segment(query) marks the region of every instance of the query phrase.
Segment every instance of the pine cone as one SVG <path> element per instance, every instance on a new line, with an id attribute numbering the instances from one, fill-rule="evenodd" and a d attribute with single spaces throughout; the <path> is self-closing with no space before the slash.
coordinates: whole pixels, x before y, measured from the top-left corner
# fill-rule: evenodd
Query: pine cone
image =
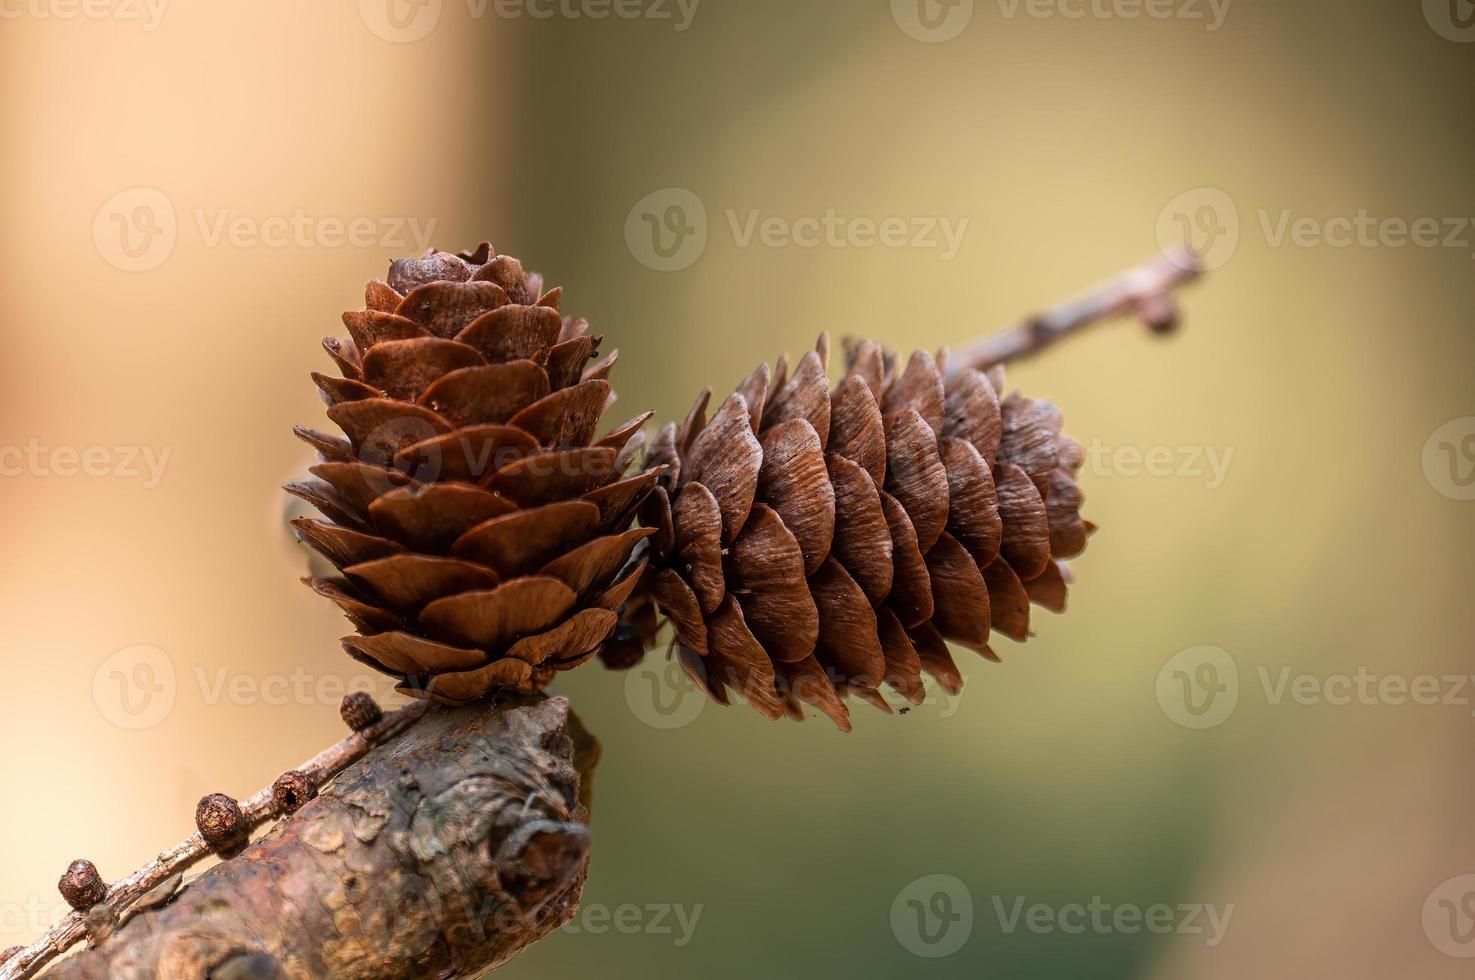
<path id="1" fill-rule="evenodd" d="M 312 481 L 287 486 L 328 518 L 294 520 L 298 535 L 342 572 L 339 578 L 305 580 L 342 609 L 360 634 L 341 641 L 352 657 L 399 679 L 402 692 L 451 704 L 466 703 L 501 687 L 529 691 L 590 658 L 617 624 L 617 612 L 639 579 L 641 567 L 626 570 L 633 550 L 651 529 L 630 529 L 635 513 L 660 474 L 623 475 L 641 444 L 636 437 L 649 413 L 596 440 L 596 429 L 612 395 L 608 377 L 616 352 L 593 363 L 600 339 L 587 335 L 587 321 L 560 316 L 561 288 L 543 292 L 542 277 L 484 243 L 474 252 L 396 260 L 385 279 L 368 282 L 365 309 L 343 315 L 351 337 L 323 341 L 342 376 L 312 375 L 343 438 L 299 427 L 296 433 L 321 454 Z"/>
<path id="2" fill-rule="evenodd" d="M 691 678 L 722 704 L 730 687 L 767 717 L 802 717 L 802 703 L 815 706 L 848 731 L 847 693 L 889 710 L 878 689 L 885 682 L 914 704 L 923 699 L 922 670 L 953 692 L 963 681 L 944 640 L 952 640 L 997 660 L 989 645 L 991 629 L 1020 642 L 1028 638 L 1030 601 L 1063 612 L 1068 572 L 1060 560 L 1080 554 L 1093 527 L 1079 518 L 1081 499 L 1074 477 L 1083 460 L 1079 445 L 1061 434 L 1061 415 L 1051 403 L 1013 395 L 1001 401 L 1003 371 L 960 370 L 945 382 L 944 367 L 919 350 L 902 371 L 873 343 L 863 342 L 851 352 L 846 377 L 831 394 L 827 380 L 828 342 L 822 337 L 816 351 L 805 354 L 790 379 L 783 359 L 772 382 L 766 363 L 749 376 L 707 422 L 707 391 L 680 427 L 669 425 L 653 440 L 647 463 L 668 469 L 642 508 L 642 523 L 654 530 L 645 582 L 625 610 L 625 621 L 651 640 L 658 621 L 651 600 L 674 625 L 681 660 Z"/>

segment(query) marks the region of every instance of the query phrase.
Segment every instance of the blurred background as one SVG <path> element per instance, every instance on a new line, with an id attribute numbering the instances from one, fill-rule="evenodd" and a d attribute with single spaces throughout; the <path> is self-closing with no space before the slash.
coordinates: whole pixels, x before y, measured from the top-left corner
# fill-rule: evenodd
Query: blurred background
<path id="1" fill-rule="evenodd" d="M 394 256 L 490 240 L 544 272 L 621 355 L 612 423 L 648 408 L 678 418 L 703 385 L 729 389 L 760 361 L 807 349 L 820 329 L 931 349 L 989 332 L 1185 240 L 1213 271 L 1184 295 L 1185 329 L 1163 341 L 1130 324 L 1105 327 L 1010 371 L 1010 384 L 1056 400 L 1089 457 L 1081 480 L 1098 534 L 1079 563 L 1068 616 L 1038 613 L 1029 645 L 999 644 L 1003 665 L 957 652 L 969 685 L 895 718 L 858 705 L 853 735 L 702 703 L 654 659 L 624 676 L 591 665 L 558 683 L 606 748 L 596 787 L 594 871 L 580 918 L 504 970 L 507 978 L 640 977 L 1467 977 L 1475 950 L 1475 704 L 1471 548 L 1475 543 L 1475 188 L 1469 98 L 1475 79 L 1475 8 L 1466 0 L 1381 4 L 1232 0 L 342 0 L 224 4 L 189 0 L 20 0 L 0 6 L 0 258 L 9 297 L 0 370 L 0 602 L 5 620 L 0 947 L 30 941 L 64 910 L 52 884 L 70 860 L 86 855 L 116 879 L 190 831 L 194 801 L 209 791 L 246 795 L 340 736 L 336 704 L 346 688 L 387 689 L 339 652 L 342 619 L 297 583 L 306 559 L 284 531 L 282 484 L 311 462 L 289 427 L 323 420 L 308 372 L 329 369 L 318 343 Z"/>

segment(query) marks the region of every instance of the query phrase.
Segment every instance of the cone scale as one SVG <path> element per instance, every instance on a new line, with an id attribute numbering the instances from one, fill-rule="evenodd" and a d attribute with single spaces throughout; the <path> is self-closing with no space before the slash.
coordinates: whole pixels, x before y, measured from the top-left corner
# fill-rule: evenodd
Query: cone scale
<path id="1" fill-rule="evenodd" d="M 319 452 L 312 479 L 286 487 L 324 515 L 293 521 L 299 538 L 331 562 L 338 575 L 306 580 L 312 589 L 337 604 L 359 632 L 341 641 L 350 656 L 397 679 L 399 690 L 414 697 L 461 705 L 502 689 L 530 691 L 591 658 L 614 628 L 621 607 L 642 573 L 631 552 L 652 531 L 630 527 L 636 510 L 659 473 L 626 474 L 640 444 L 634 439 L 649 414 L 595 438 L 612 393 L 608 378 L 616 354 L 595 360 L 600 340 L 587 334 L 588 322 L 560 314 L 561 289 L 544 290 L 542 277 L 484 244 L 472 252 L 399 260 L 366 287 L 365 308 L 343 315 L 350 336 L 323 341 L 339 376 L 313 375 L 341 436 L 299 427 L 297 434 Z"/>
<path id="2" fill-rule="evenodd" d="M 730 688 L 766 717 L 801 717 L 807 703 L 849 731 L 848 695 L 890 710 L 879 688 L 886 684 L 914 704 L 922 701 L 924 671 L 951 692 L 963 685 L 948 640 L 997 660 L 989 641 L 994 631 L 1021 642 L 1029 637 L 1031 603 L 1063 612 L 1069 574 L 1064 560 L 1080 554 L 1093 527 L 1079 518 L 1081 447 L 1061 433 L 1061 415 L 1051 403 L 1003 393 L 1003 370 L 945 372 L 946 365 L 920 350 L 902 368 L 876 344 L 862 341 L 851 351 L 843 379 L 832 391 L 828 382 L 828 342 L 824 337 L 789 373 L 782 359 L 775 374 L 760 365 L 708 419 L 709 394 L 703 394 L 681 426 L 669 425 L 654 438 L 646 462 L 663 473 L 640 518 L 654 533 L 640 548 L 649 555 L 648 569 L 624 616 L 648 643 L 662 615 L 674 625 L 680 661 L 694 682 L 724 704 Z"/>

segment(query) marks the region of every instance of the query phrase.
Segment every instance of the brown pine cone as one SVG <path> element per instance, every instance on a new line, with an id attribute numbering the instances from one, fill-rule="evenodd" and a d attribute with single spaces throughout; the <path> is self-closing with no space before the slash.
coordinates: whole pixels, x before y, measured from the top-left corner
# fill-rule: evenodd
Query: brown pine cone
<path id="1" fill-rule="evenodd" d="M 885 682 L 914 704 L 923 698 L 923 670 L 952 692 L 963 682 L 945 641 L 949 639 L 997 660 L 989 645 L 991 629 L 1020 642 L 1028 638 L 1030 601 L 1057 612 L 1064 610 L 1068 572 L 1060 560 L 1080 554 L 1093 527 L 1079 518 L 1081 497 L 1074 478 L 1083 460 L 1079 445 L 1061 434 L 1061 415 L 1051 403 L 1013 395 L 1001 401 L 1003 371 L 960 370 L 951 376 L 926 352 L 916 352 L 902 371 L 870 341 L 852 350 L 845 379 L 831 393 L 827 379 L 828 343 L 824 337 L 788 377 L 783 359 L 771 383 L 767 364 L 750 375 L 707 422 L 707 391 L 681 426 L 669 425 L 653 440 L 647 463 L 668 468 L 642 509 L 642 523 L 653 529 L 644 584 L 627 606 L 624 621 L 651 641 L 658 622 L 651 600 L 674 625 L 682 662 L 691 678 L 724 704 L 730 687 L 767 717 L 802 717 L 802 703 L 814 705 L 847 731 L 850 725 L 842 694 L 852 695 L 889 710 L 878 688 Z"/>
<path id="2" fill-rule="evenodd" d="M 659 473 L 622 477 L 641 445 L 636 436 L 649 413 L 596 440 L 600 419 L 612 396 L 608 377 L 616 352 L 592 364 L 600 339 L 587 335 L 588 322 L 560 315 L 561 288 L 543 292 L 542 277 L 484 243 L 472 253 L 438 253 L 392 262 L 386 279 L 368 282 L 365 309 L 343 314 L 350 338 L 323 341 L 342 377 L 313 374 L 332 420 L 347 438 L 301 428 L 296 433 L 320 452 L 313 480 L 286 487 L 318 508 L 328 520 L 294 520 L 299 537 L 332 563 L 342 577 L 306 580 L 312 588 L 338 605 L 360 633 L 341 642 L 352 657 L 397 678 L 404 693 L 459 705 L 501 688 L 531 690 L 591 657 L 612 630 L 641 569 L 626 570 L 633 548 L 653 530 L 631 528 L 634 515 Z"/>

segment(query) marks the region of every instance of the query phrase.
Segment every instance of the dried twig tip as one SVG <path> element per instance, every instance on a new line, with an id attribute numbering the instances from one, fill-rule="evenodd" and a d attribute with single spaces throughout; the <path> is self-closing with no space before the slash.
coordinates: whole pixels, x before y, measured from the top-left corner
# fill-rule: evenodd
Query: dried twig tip
<path id="1" fill-rule="evenodd" d="M 313 779 L 306 773 L 299 770 L 292 770 L 279 777 L 274 783 L 272 789 L 273 802 L 278 812 L 284 814 L 293 814 L 317 795 L 317 787 Z"/>
<path id="2" fill-rule="evenodd" d="M 1029 317 L 1015 327 L 955 350 L 948 362 L 948 373 L 954 376 L 970 368 L 981 370 L 1033 356 L 1097 323 L 1123 317 L 1135 318 L 1156 334 L 1170 334 L 1178 328 L 1180 313 L 1175 291 L 1200 277 L 1204 271 L 1201 261 L 1189 251 L 1182 249 L 1164 254 L 1103 283 L 1084 294 L 1037 315 Z"/>
<path id="3" fill-rule="evenodd" d="M 353 692 L 343 698 L 340 708 L 340 715 L 349 728 L 356 732 L 361 732 L 377 724 L 383 717 L 382 710 L 373 697 L 365 692 Z"/>
<path id="4" fill-rule="evenodd" d="M 107 887 L 94 864 L 88 860 L 80 859 L 72 862 L 59 882 L 60 893 L 72 908 L 82 912 L 91 908 L 106 897 Z"/>

